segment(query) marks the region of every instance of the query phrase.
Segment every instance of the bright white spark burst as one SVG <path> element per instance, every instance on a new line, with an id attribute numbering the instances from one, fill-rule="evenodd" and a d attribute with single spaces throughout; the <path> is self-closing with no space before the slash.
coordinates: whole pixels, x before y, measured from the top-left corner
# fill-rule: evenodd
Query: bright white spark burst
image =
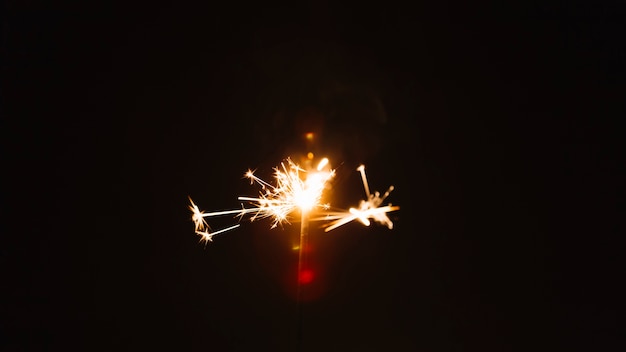
<path id="1" fill-rule="evenodd" d="M 248 197 L 241 197 L 237 199 L 251 202 L 255 207 L 244 210 L 248 212 L 255 212 L 250 221 L 262 218 L 270 217 L 274 220 L 271 228 L 275 228 L 282 222 L 288 222 L 288 215 L 298 208 L 302 212 L 308 212 L 317 207 L 328 209 L 329 204 L 320 204 L 322 194 L 328 182 L 334 175 L 334 170 L 322 171 L 328 164 L 328 159 L 322 160 L 315 171 L 309 172 L 303 180 L 300 173 L 306 171 L 287 158 L 287 165 L 283 162 L 280 168 L 275 168 L 275 174 L 276 186 L 272 185 L 255 176 L 250 169 L 245 176 L 250 179 L 252 183 L 257 182 L 262 188 L 258 198 Z"/>
<path id="2" fill-rule="evenodd" d="M 214 235 L 236 228 L 239 224 L 213 232 L 209 232 L 209 227 L 204 218 L 227 215 L 236 215 L 241 219 L 247 214 L 251 214 L 250 221 L 266 218 L 272 218 L 272 229 L 285 222 L 289 224 L 289 215 L 296 210 L 306 213 L 316 210 L 321 210 L 318 217 L 309 219 L 313 221 L 333 221 L 324 229 L 327 232 L 357 219 L 366 226 L 370 226 L 370 219 L 385 225 L 390 229 L 394 227 L 387 215 L 388 212 L 399 210 L 398 206 L 387 205 L 380 206 L 393 189 L 392 185 L 381 197 L 380 192 L 370 193 L 363 164 L 357 169 L 361 174 L 367 199 L 361 201 L 358 208 L 351 208 L 347 211 L 329 212 L 330 205 L 321 203 L 322 195 L 330 179 L 334 177 L 335 171 L 328 168 L 328 159 L 324 158 L 315 170 L 306 171 L 289 159 L 274 169 L 275 186 L 254 175 L 254 171 L 248 170 L 245 174 L 252 184 L 256 183 L 262 187 L 258 197 L 238 197 L 239 200 L 249 202 L 251 208 L 247 208 L 242 204 L 242 209 L 220 211 L 207 213 L 200 211 L 190 198 L 190 206 L 196 234 L 201 235 L 203 240 L 207 242 L 211 241 Z"/>

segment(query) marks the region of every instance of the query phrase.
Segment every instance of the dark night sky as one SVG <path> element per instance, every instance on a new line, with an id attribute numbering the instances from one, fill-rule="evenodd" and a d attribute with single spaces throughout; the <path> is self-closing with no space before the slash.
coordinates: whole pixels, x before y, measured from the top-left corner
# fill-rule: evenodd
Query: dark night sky
<path id="1" fill-rule="evenodd" d="M 4 351 L 47 350 L 119 351 L 134 350 L 295 351 L 297 324 L 295 290 L 297 224 L 270 230 L 268 220 L 245 224 L 204 247 L 192 231 L 187 195 L 207 211 L 240 207 L 236 196 L 257 193 L 242 176 L 249 167 L 267 179 L 282 158 L 305 152 L 302 134 L 313 129 L 320 140 L 309 148 L 330 157 L 338 175 L 333 184 L 334 203 L 345 208 L 363 197 L 357 165 L 365 163 L 372 190 L 396 186 L 388 200 L 402 208 L 393 214 L 394 230 L 352 223 L 328 234 L 311 227 L 311 262 L 317 272 L 303 311 L 302 351 L 507 351 L 548 350 L 615 351 L 624 349 L 620 258 L 623 250 L 616 238 L 625 233 L 617 209 L 624 204 L 622 151 L 626 58 L 624 6 L 612 1 L 588 6 L 540 2 L 515 6 L 414 3 L 412 9 L 389 4 L 341 6 L 321 1 L 298 6 L 186 3 L 125 2 L 45 3 L 31 0 L 24 3 L 6 2 L 3 29 L 3 222 L 0 262 L 4 298 L 0 302 L 0 349 Z M 234 219 L 217 218 L 212 227 L 232 225 Z"/>

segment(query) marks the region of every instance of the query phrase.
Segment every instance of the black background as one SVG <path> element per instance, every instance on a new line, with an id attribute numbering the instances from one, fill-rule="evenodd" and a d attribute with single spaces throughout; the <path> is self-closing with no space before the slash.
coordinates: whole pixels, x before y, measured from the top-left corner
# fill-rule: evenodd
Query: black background
<path id="1" fill-rule="evenodd" d="M 144 350 L 295 351 L 298 322 L 294 298 L 298 223 L 270 230 L 270 221 L 246 223 L 205 246 L 199 243 L 187 208 L 189 195 L 206 211 L 239 208 L 237 196 L 257 193 L 242 176 L 249 167 L 266 180 L 283 158 L 315 149 L 317 155 L 329 156 L 338 175 L 333 184 L 333 204 L 344 207 L 356 204 L 363 194 L 356 166 L 365 163 L 372 190 L 396 186 L 387 201 L 402 206 L 393 216 L 395 229 L 352 223 L 327 234 L 312 226 L 310 261 L 317 271 L 302 318 L 302 351 L 436 351 L 581 350 L 615 351 L 624 349 L 620 258 L 624 249 L 616 241 L 624 233 L 618 206 L 624 203 L 622 150 L 625 70 L 624 5 L 617 2 L 493 4 L 414 3 L 404 7 L 389 3 L 340 5 L 321 1 L 299 5 L 126 2 L 27 2 L 5 2 L 3 34 L 3 224 L 0 263 L 2 270 L 0 345 L 3 351 L 42 350 Z M 301 135 L 313 129 L 319 141 L 307 148 Z M 237 220 L 222 217 L 209 224 L 218 229 Z"/>

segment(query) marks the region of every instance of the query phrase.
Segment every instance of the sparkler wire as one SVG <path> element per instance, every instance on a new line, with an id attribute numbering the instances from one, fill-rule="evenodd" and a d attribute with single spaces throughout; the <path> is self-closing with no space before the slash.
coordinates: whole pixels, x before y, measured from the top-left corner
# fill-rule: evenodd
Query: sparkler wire
<path id="1" fill-rule="evenodd" d="M 297 351 L 301 351 L 303 328 L 303 312 L 302 289 L 303 271 L 306 266 L 308 243 L 309 221 L 309 213 L 302 209 L 301 219 L 300 238 L 298 262 L 297 307 L 297 317 L 298 321 L 297 330 Z"/>

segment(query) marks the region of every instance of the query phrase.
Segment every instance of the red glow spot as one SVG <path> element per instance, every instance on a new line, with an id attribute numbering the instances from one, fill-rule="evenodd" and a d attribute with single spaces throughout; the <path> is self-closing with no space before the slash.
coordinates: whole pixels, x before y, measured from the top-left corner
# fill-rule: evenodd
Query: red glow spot
<path id="1" fill-rule="evenodd" d="M 314 278 L 314 274 L 312 270 L 308 269 L 303 269 L 305 270 L 300 271 L 299 276 L 299 282 L 302 284 L 307 284 L 312 282 Z"/>

